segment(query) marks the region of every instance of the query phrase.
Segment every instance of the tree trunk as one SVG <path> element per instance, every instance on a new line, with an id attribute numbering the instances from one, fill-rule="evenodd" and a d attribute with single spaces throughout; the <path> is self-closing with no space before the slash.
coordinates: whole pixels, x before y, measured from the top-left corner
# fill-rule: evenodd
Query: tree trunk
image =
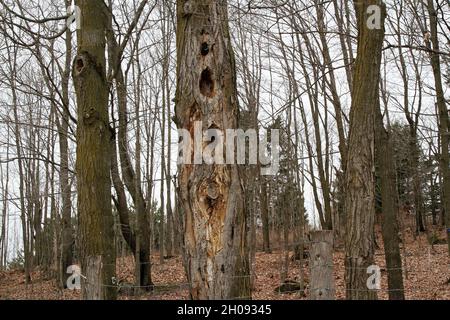
<path id="1" fill-rule="evenodd" d="M 166 184 L 166 204 L 167 226 L 165 234 L 166 242 L 165 248 L 167 256 L 170 257 L 173 255 L 173 232 L 174 234 L 173 226 L 173 216 L 171 200 L 172 181 L 171 180 L 171 138 L 172 132 L 170 123 L 171 115 L 170 68 L 170 52 L 171 48 L 169 43 L 171 39 L 170 35 L 170 27 L 171 21 L 163 21 L 163 33 L 168 35 L 164 39 L 164 48 L 165 56 L 163 64 L 163 72 L 164 72 L 162 89 L 163 91 L 163 117 L 165 117 L 163 123 L 167 123 L 167 159 L 165 160 L 166 166 L 165 182 Z M 167 15 L 165 6 L 163 6 L 164 16 Z"/>
<path id="2" fill-rule="evenodd" d="M 346 254 L 345 267 L 346 295 L 348 299 L 376 299 L 376 292 L 369 290 L 366 285 L 367 275 L 367 267 L 374 263 L 374 230 L 375 208 L 374 163 L 374 113 L 377 106 L 376 102 L 379 96 L 379 90 L 380 68 L 384 35 L 384 28 L 385 8 L 383 2 L 379 0 L 370 0 L 358 1 L 354 1 L 358 25 L 358 46 L 352 93 L 352 101 L 350 119 L 350 129 L 346 170 L 346 183 L 345 210 L 347 219 L 345 249 Z M 370 5 L 381 6 L 383 11 L 381 25 L 381 29 L 369 29 L 367 22 L 368 18 L 367 10 Z"/>
<path id="3" fill-rule="evenodd" d="M 419 159 L 420 147 L 418 144 L 417 134 L 416 130 L 411 127 L 410 130 L 410 155 L 411 166 L 413 178 L 413 198 L 415 212 L 415 216 L 416 234 L 419 235 L 420 233 L 425 231 L 425 226 L 423 220 L 423 204 L 422 183 L 420 171 Z"/>
<path id="4" fill-rule="evenodd" d="M 132 229 L 130 225 L 129 217 L 129 213 L 126 195 L 125 190 L 123 183 L 120 178 L 118 161 L 117 156 L 117 150 L 115 137 L 113 136 L 111 143 L 111 177 L 114 188 L 116 192 L 116 198 L 114 198 L 115 205 L 118 213 L 122 236 L 133 253 L 134 255 L 137 253 L 136 248 L 136 236 Z"/>
<path id="5" fill-rule="evenodd" d="M 436 185 L 436 181 L 435 179 L 433 170 L 431 168 L 429 176 L 430 178 L 429 184 L 430 182 L 430 209 L 432 216 L 432 222 L 433 226 L 437 226 L 437 212 L 436 212 L 438 207 L 437 203 L 437 199 L 436 190 L 437 190 Z M 431 151 L 429 157 L 432 158 Z"/>
<path id="6" fill-rule="evenodd" d="M 107 15 L 108 30 L 107 34 L 109 55 L 113 72 L 113 76 L 115 80 L 117 89 L 118 109 L 118 133 L 117 138 L 120 163 L 120 167 L 122 172 L 123 181 L 133 200 L 137 214 L 139 239 L 140 239 L 139 252 L 134 254 L 139 254 L 140 266 L 140 286 L 150 288 L 152 284 L 151 277 L 150 248 L 150 232 L 146 206 L 140 182 L 134 169 L 130 159 L 127 135 L 128 129 L 128 122 L 127 115 L 128 111 L 127 100 L 127 82 L 121 64 L 120 46 L 117 41 L 113 33 L 111 8 L 108 8 Z M 136 167 L 136 171 L 141 169 Z M 120 180 L 116 178 L 118 184 Z"/>
<path id="7" fill-rule="evenodd" d="M 447 107 L 443 89 L 442 78 L 440 66 L 440 58 L 439 53 L 440 49 L 438 36 L 437 21 L 437 14 L 432 0 L 427 0 L 430 19 L 431 37 L 434 52 L 431 55 L 431 61 L 435 82 L 435 87 L 437 100 L 437 104 L 439 112 L 439 133 L 441 141 L 440 169 L 442 173 L 443 205 L 445 216 L 447 233 L 448 251 L 450 257 L 450 167 L 449 145 L 450 135 L 450 128 L 449 111 Z"/>
<path id="8" fill-rule="evenodd" d="M 110 155 L 111 149 L 110 144 L 111 136 L 108 113 L 108 88 L 106 80 L 105 33 L 107 24 L 104 3 L 96 1 L 77 0 L 76 4 L 81 10 L 83 17 L 78 35 L 78 52 L 73 65 L 73 77 L 77 99 L 77 113 L 78 117 L 77 138 L 77 151 L 76 168 L 77 176 L 80 253 L 82 273 L 91 277 L 82 280 L 82 298 L 87 299 L 115 299 L 117 290 L 112 282 L 115 275 L 115 256 L 113 218 L 111 204 L 111 182 L 110 178 L 111 160 Z"/>
<path id="9" fill-rule="evenodd" d="M 67 269 L 72 263 L 72 254 L 74 241 L 73 236 L 71 217 L 72 202 L 71 197 L 71 187 L 69 181 L 69 148 L 68 139 L 69 117 L 70 117 L 69 110 L 70 99 L 69 96 L 69 85 L 72 55 L 72 35 L 70 29 L 66 33 L 66 55 L 65 68 L 62 81 L 62 87 L 64 110 L 58 128 L 61 166 L 60 171 L 60 185 L 62 206 L 61 213 L 62 232 L 61 239 L 61 261 L 59 273 L 60 286 L 64 288 L 66 286 L 67 278 L 71 275 L 67 273 Z M 66 7 L 70 6 L 70 1 L 66 0 Z"/>
<path id="10" fill-rule="evenodd" d="M 262 227 L 263 237 L 263 249 L 265 253 L 271 253 L 270 244 L 270 237 L 269 214 L 268 210 L 267 187 L 267 183 L 265 177 L 260 175 L 260 180 L 259 178 L 260 186 L 260 197 L 261 201 L 260 205 L 261 209 Z"/>
<path id="11" fill-rule="evenodd" d="M 3 195 L 2 222 L 1 236 L 0 243 L 1 243 L 0 248 L 0 270 L 3 270 L 7 265 L 8 241 L 8 228 L 9 230 L 8 221 L 8 198 L 9 192 L 8 194 L 9 186 L 9 162 L 6 165 L 6 177 L 4 177 L 3 166 L 0 167 L 1 172 L 0 177 L 1 177 L 2 197 Z M 6 154 L 9 154 L 9 144 L 6 148 Z M 9 139 L 9 128 L 7 135 Z"/>
<path id="12" fill-rule="evenodd" d="M 244 193 L 239 165 L 202 164 L 196 165 L 184 164 L 179 167 L 180 200 L 186 219 L 185 233 L 186 267 L 190 284 L 190 294 L 193 299 L 241 299 L 250 298 L 250 281 L 248 255 L 246 240 L 246 217 L 244 205 Z M 227 2 L 214 0 L 203 1 L 193 0 L 187 2 L 179 0 L 177 6 L 178 31 L 177 36 L 178 59 L 177 65 L 176 121 L 179 128 L 188 130 L 193 138 L 195 121 L 202 121 L 202 131 L 211 128 L 222 130 L 237 128 L 239 110 L 238 106 L 234 55 L 231 45 L 228 22 Z"/>
<path id="13" fill-rule="evenodd" d="M 9 60 L 11 63 L 11 76 L 10 83 L 11 87 L 13 108 L 15 141 L 16 145 L 16 153 L 18 161 L 19 183 L 20 209 L 20 216 L 22 229 L 24 260 L 25 278 L 25 283 L 27 284 L 31 282 L 30 267 L 30 259 L 29 236 L 27 225 L 27 209 L 25 203 L 25 181 L 24 166 L 22 158 L 22 151 L 21 134 L 19 124 L 18 107 L 17 86 L 14 80 L 14 77 L 17 73 L 16 69 L 17 67 L 17 47 L 13 45 L 13 52 L 8 55 Z"/>
<path id="14" fill-rule="evenodd" d="M 162 113 L 161 117 L 162 119 L 160 129 L 161 127 L 161 152 L 160 183 L 160 206 L 161 210 L 160 210 L 159 233 L 159 252 L 160 264 L 164 264 L 165 240 L 164 234 L 165 232 L 165 225 L 164 227 L 165 219 L 165 194 L 164 190 L 165 182 L 165 169 L 166 171 L 165 161 L 165 107 L 163 102 Z M 163 100 L 165 100 L 163 96 Z"/>
<path id="15" fill-rule="evenodd" d="M 376 112 L 375 119 L 376 134 L 375 138 L 376 158 L 379 166 L 381 185 L 382 211 L 383 215 L 382 232 L 387 270 L 388 270 L 388 278 L 389 300 L 405 300 L 404 292 L 401 255 L 400 256 L 398 214 L 399 210 L 398 203 L 398 195 L 396 185 L 396 174 L 393 150 L 392 144 L 389 133 L 384 129 L 383 118 L 379 107 L 374 111 Z"/>

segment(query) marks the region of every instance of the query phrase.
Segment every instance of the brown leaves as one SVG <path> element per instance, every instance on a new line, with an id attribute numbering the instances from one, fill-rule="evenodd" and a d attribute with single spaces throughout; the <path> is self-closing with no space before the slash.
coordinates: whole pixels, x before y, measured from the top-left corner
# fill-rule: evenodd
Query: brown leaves
<path id="1" fill-rule="evenodd" d="M 410 233 L 406 237 L 406 248 L 401 248 L 404 273 L 405 294 L 407 299 L 434 300 L 450 300 L 450 266 L 446 245 L 435 245 L 433 249 L 428 243 L 426 235 L 419 236 L 415 241 Z M 0 299 L 40 299 L 63 300 L 80 299 L 80 291 L 59 290 L 55 280 L 46 280 L 43 272 L 37 271 L 32 273 L 33 284 L 25 285 L 23 272 L 17 271 L 0 272 Z M 142 292 L 138 295 L 119 295 L 119 299 L 149 299 L 153 300 L 168 299 L 188 299 L 188 288 L 181 257 L 167 259 L 163 265 L 156 263 L 160 256 L 153 256 L 152 277 L 155 286 L 153 292 Z M 253 272 L 254 276 L 253 299 L 258 300 L 264 299 L 271 300 L 286 300 L 307 299 L 307 297 L 301 297 L 297 292 L 284 294 L 280 294 L 273 291 L 281 285 L 280 273 L 283 256 L 283 252 L 277 251 L 271 254 L 257 252 Z M 334 255 L 336 294 L 336 299 L 345 299 L 344 262 L 344 251 L 340 248 Z M 134 262 L 132 257 L 117 258 L 117 277 L 120 283 L 134 284 Z M 381 289 L 378 293 L 378 299 L 388 299 L 387 274 L 381 238 L 379 235 L 377 240 L 381 247 L 376 251 L 375 260 L 382 270 Z M 300 282 L 300 271 L 299 262 L 289 259 L 289 272 L 287 281 Z M 308 296 L 309 269 L 306 259 L 304 270 L 306 292 Z"/>

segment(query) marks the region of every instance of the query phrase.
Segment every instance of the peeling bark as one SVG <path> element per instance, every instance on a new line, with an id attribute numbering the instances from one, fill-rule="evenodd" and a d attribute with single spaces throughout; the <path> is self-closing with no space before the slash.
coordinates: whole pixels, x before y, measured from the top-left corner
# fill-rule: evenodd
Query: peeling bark
<path id="1" fill-rule="evenodd" d="M 193 299 L 225 299 L 250 298 L 250 281 L 248 257 L 246 242 L 246 215 L 244 209 L 244 188 L 242 184 L 240 171 L 238 165 L 203 165 L 180 165 L 179 172 L 180 199 L 185 216 L 185 263 L 191 287 L 190 293 Z M 176 122 L 179 128 L 187 129 L 194 135 L 194 121 L 202 121 L 204 130 L 211 128 L 222 130 L 236 128 L 238 124 L 238 110 L 234 54 L 232 50 L 227 19 L 228 19 L 226 1 L 179 0 L 177 4 L 178 26 L 177 40 L 178 54 L 177 67 Z"/>

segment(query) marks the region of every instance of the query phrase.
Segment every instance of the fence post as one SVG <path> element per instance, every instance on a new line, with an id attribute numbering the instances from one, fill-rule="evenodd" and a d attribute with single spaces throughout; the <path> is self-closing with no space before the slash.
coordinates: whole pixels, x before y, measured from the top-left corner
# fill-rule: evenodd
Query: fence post
<path id="1" fill-rule="evenodd" d="M 310 267 L 310 300 L 335 300 L 335 284 L 333 270 L 334 270 L 333 263 L 333 231 L 315 231 L 311 233 Z"/>
<path id="2" fill-rule="evenodd" d="M 85 296 L 90 300 L 101 300 L 103 297 L 102 290 L 104 289 L 102 285 L 103 282 L 101 270 L 102 268 L 102 256 L 87 256 L 87 264 L 85 284 L 84 291 L 85 289 Z"/>

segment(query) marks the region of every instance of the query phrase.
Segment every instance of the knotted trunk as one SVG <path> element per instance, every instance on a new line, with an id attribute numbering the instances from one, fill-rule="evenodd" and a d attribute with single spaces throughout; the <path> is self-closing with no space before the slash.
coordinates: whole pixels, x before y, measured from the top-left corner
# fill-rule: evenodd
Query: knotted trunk
<path id="1" fill-rule="evenodd" d="M 246 215 L 244 209 L 244 194 L 239 167 L 235 165 L 213 164 L 181 164 L 179 170 L 180 200 L 185 216 L 185 261 L 193 299 L 233 299 L 250 297 L 250 281 L 248 255 L 246 244 Z M 227 129 L 236 128 L 238 123 L 238 111 L 235 65 L 229 32 L 226 1 L 179 0 L 177 6 L 178 25 L 177 42 L 178 53 L 177 68 L 176 121 L 179 128 L 189 130 L 193 142 L 194 126 L 195 121 L 202 121 L 202 130 L 215 129 L 223 132 Z"/>

